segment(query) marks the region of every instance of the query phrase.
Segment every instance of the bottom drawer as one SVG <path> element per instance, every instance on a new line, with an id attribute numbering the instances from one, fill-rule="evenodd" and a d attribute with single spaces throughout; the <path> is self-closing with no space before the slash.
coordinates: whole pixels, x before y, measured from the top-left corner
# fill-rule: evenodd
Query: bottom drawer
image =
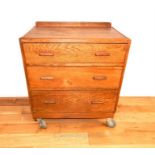
<path id="1" fill-rule="evenodd" d="M 32 91 L 31 94 L 31 100 L 32 108 L 34 113 L 42 113 L 46 114 L 51 113 L 85 113 L 102 112 L 106 112 L 110 113 L 115 111 L 115 107 L 117 98 L 118 92 L 117 90 L 105 90 L 101 91 Z"/>

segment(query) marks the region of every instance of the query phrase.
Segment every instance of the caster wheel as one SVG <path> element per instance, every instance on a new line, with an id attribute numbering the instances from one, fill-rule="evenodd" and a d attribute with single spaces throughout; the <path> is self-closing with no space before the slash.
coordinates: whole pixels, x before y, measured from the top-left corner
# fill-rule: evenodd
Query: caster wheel
<path id="1" fill-rule="evenodd" d="M 41 129 L 46 129 L 47 127 L 46 121 L 43 119 L 37 119 L 38 122 Z"/>
<path id="2" fill-rule="evenodd" d="M 111 118 L 107 118 L 106 121 L 106 126 L 110 128 L 114 128 L 116 125 L 116 124 L 115 120 Z"/>

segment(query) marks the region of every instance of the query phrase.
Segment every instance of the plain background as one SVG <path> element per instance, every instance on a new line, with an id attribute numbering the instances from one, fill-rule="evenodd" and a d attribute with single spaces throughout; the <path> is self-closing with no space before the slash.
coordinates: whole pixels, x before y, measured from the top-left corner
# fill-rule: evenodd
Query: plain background
<path id="1" fill-rule="evenodd" d="M 108 21 L 112 22 L 113 26 L 130 38 L 132 39 L 132 42 L 130 50 L 129 57 L 121 91 L 121 96 L 155 96 L 155 7 L 154 0 L 24 0 L 1 0 L 0 3 L 0 97 L 7 96 L 27 96 L 27 91 L 26 84 L 21 55 L 18 38 L 25 34 L 34 25 L 35 21 Z"/>
<path id="2" fill-rule="evenodd" d="M 13 155 L 11 154 L 15 153 L 15 155 L 28 155 L 26 154 L 32 155 L 36 154 L 38 155 L 42 155 L 44 154 L 49 155 L 53 154 L 58 155 L 92 155 L 101 155 L 105 154 L 112 155 L 128 155 L 137 154 L 146 155 L 146 154 L 150 155 L 154 155 L 155 149 L 143 148 L 144 149 L 136 148 L 133 149 L 129 148 L 51 148 L 31 148 L 16 148 L 10 149 L 6 148 L 8 149 L 0 149 L 0 153 L 3 155 Z"/>

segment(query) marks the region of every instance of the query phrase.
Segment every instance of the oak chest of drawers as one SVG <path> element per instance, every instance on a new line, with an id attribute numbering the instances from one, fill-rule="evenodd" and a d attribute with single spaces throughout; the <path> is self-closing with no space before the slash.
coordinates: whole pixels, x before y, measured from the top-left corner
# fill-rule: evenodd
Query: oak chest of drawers
<path id="1" fill-rule="evenodd" d="M 46 127 L 45 118 L 105 118 L 107 126 L 112 127 L 116 126 L 113 118 L 117 105 L 127 58 L 130 45 L 130 40 L 111 26 L 111 23 L 105 22 L 60 22 L 37 22 L 33 29 L 28 32 L 27 34 L 20 38 L 20 42 L 24 65 L 27 82 L 30 103 L 34 119 L 39 121 L 40 127 L 44 128 Z"/>

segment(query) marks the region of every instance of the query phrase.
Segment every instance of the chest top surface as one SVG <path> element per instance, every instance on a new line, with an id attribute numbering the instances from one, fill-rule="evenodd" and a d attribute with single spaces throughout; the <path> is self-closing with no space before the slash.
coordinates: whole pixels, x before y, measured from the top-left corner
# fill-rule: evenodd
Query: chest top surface
<path id="1" fill-rule="evenodd" d="M 111 25 L 111 23 L 105 22 L 36 22 L 36 25 L 26 34 L 22 37 L 19 39 L 24 42 L 76 42 L 105 43 L 129 43 L 131 39 L 129 39 L 114 28 Z"/>

